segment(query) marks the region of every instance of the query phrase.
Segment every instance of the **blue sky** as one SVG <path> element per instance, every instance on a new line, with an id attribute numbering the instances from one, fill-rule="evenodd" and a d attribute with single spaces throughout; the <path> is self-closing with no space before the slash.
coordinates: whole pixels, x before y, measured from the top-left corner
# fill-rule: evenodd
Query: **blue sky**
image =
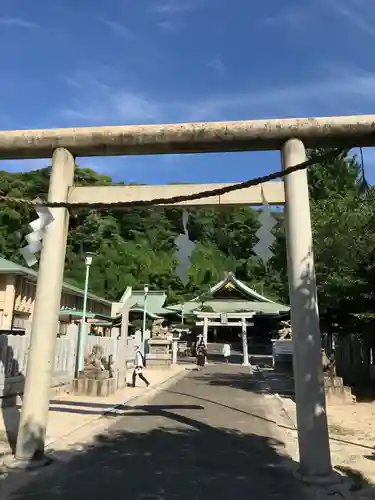
<path id="1" fill-rule="evenodd" d="M 375 41 L 375 11 L 370 0 L 265 0 L 258 2 L 244 0 L 85 0 L 14 0 L 2 4 L 0 11 L 0 36 L 2 77 L 0 81 L 0 129 L 19 129 L 126 124 L 162 123 L 373 113 L 375 102 L 375 60 L 373 56 Z M 82 158 L 78 163 L 126 182 L 156 183 L 181 182 L 225 182 L 241 180 L 280 169 L 279 153 L 253 153 L 105 158 Z M 48 165 L 48 160 L 2 162 L 2 169 L 21 171 Z M 375 182 L 375 150 L 365 150 L 366 169 L 370 181 Z"/>

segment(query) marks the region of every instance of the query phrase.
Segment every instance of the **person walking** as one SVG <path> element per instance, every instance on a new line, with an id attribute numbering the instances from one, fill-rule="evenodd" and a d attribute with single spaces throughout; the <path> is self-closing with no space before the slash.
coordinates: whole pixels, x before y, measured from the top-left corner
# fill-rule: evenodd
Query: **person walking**
<path id="1" fill-rule="evenodd" d="M 143 369 L 145 364 L 144 361 L 144 357 L 141 351 L 140 350 L 140 346 L 135 344 L 134 349 L 135 347 L 135 351 L 134 370 L 132 376 L 132 387 L 136 387 L 136 380 L 137 376 L 145 383 L 148 388 L 150 384 L 150 383 L 143 374 Z"/>
<path id="2" fill-rule="evenodd" d="M 222 353 L 224 357 L 225 363 L 228 364 L 229 362 L 229 358 L 231 354 L 231 348 L 230 344 L 226 343 L 225 343 L 222 350 Z"/>
<path id="3" fill-rule="evenodd" d="M 196 350 L 197 368 L 199 370 L 205 366 L 206 357 L 207 353 L 207 348 L 202 338 L 199 343 Z"/>

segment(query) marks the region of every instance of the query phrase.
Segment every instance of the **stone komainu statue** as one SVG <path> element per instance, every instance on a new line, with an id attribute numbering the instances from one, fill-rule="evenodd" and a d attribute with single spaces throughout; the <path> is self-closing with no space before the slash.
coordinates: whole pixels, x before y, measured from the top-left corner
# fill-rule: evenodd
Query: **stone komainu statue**
<path id="1" fill-rule="evenodd" d="M 108 360 L 104 355 L 104 348 L 100 345 L 94 345 L 90 354 L 86 357 L 85 361 L 84 374 L 87 378 L 101 379 L 113 377 L 114 366 L 112 356 L 108 356 Z"/>
<path id="2" fill-rule="evenodd" d="M 153 321 L 153 323 L 151 333 L 151 337 L 154 338 L 165 338 L 165 337 L 168 332 L 168 327 L 163 327 L 162 325 L 164 320 L 162 319 L 158 319 Z"/>
<path id="3" fill-rule="evenodd" d="M 321 349 L 323 370 L 324 374 L 329 376 L 330 378 L 334 378 L 336 375 L 336 364 L 335 359 L 333 355 L 327 356 L 325 349 Z M 280 325 L 278 331 L 278 336 L 280 340 L 287 340 L 292 339 L 292 335 L 291 320 L 285 321 L 280 321 Z"/>
<path id="4" fill-rule="evenodd" d="M 329 376 L 330 378 L 334 378 L 336 375 L 336 364 L 334 356 L 335 355 L 327 356 L 325 349 L 321 348 L 322 358 L 322 362 L 323 370 L 324 374 Z"/>
<path id="5" fill-rule="evenodd" d="M 279 325 L 278 333 L 279 339 L 283 340 L 292 339 L 292 333 L 291 322 L 290 320 L 280 321 L 280 327 Z"/>

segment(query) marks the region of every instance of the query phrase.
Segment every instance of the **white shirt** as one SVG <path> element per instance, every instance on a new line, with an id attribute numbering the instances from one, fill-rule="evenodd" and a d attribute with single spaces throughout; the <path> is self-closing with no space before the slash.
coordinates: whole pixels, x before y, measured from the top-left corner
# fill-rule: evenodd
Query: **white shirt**
<path id="1" fill-rule="evenodd" d="M 222 352 L 224 356 L 230 356 L 231 353 L 231 349 L 229 344 L 224 344 Z"/>
<path id="2" fill-rule="evenodd" d="M 143 368 L 143 360 L 141 352 L 138 349 L 136 352 L 135 361 L 135 365 L 136 367 Z"/>

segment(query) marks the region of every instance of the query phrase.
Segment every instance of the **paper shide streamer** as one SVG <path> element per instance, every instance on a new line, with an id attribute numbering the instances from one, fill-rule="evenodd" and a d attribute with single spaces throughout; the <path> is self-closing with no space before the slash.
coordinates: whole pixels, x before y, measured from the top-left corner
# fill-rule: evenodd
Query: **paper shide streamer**
<path id="1" fill-rule="evenodd" d="M 271 208 L 266 199 L 264 193 L 263 187 L 262 185 L 261 192 L 263 208 L 259 217 L 258 218 L 259 223 L 260 221 L 261 226 L 256 233 L 258 240 L 257 244 L 254 246 L 253 251 L 262 261 L 266 268 L 268 262 L 274 255 L 270 248 L 272 246 L 276 239 L 272 232 L 273 228 L 277 223 L 271 212 Z"/>
<path id="2" fill-rule="evenodd" d="M 178 260 L 178 264 L 176 268 L 176 273 L 179 278 L 185 287 L 189 281 L 189 272 L 191 265 L 191 256 L 196 246 L 194 242 L 190 240 L 187 226 L 189 218 L 189 214 L 185 208 L 182 214 L 183 233 L 179 234 L 174 241 L 174 242 L 178 249 L 175 255 L 176 259 Z"/>
<path id="3" fill-rule="evenodd" d="M 28 244 L 20 249 L 19 251 L 26 261 L 26 264 L 30 267 L 38 262 L 37 254 L 42 250 L 44 235 L 45 237 L 47 226 L 53 222 L 54 218 L 49 208 L 47 207 L 35 207 L 35 211 L 37 212 L 38 218 L 30 223 L 29 226 L 32 230 L 32 232 L 26 235 L 25 238 Z M 41 200 L 37 199 L 32 201 L 36 203 Z"/>

